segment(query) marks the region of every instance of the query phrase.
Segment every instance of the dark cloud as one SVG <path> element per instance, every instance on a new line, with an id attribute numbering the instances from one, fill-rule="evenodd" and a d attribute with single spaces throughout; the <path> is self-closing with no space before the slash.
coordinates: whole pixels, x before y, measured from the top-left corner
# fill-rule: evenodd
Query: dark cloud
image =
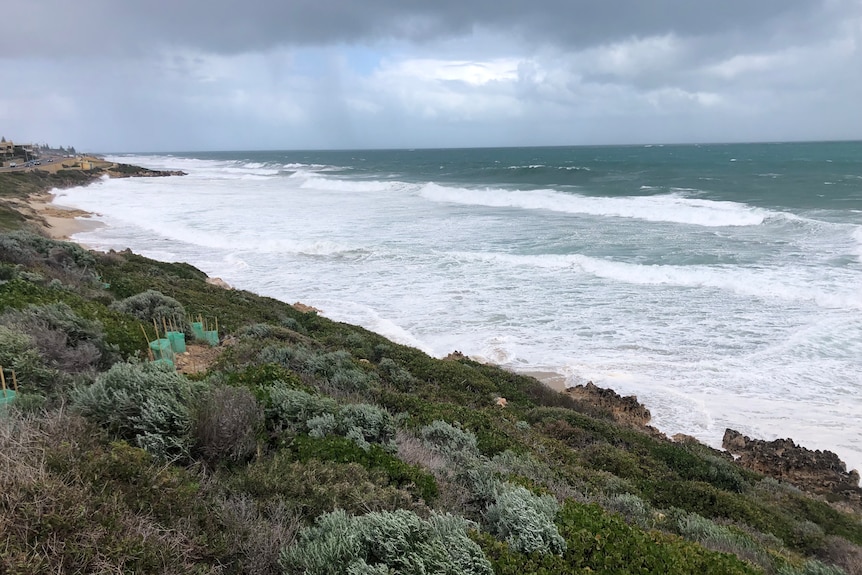
<path id="1" fill-rule="evenodd" d="M 263 50 L 278 45 L 314 45 L 368 43 L 390 39 L 421 42 L 466 34 L 477 28 L 507 32 L 538 43 L 563 44 L 576 47 L 630 37 L 670 33 L 699 36 L 728 32 L 741 34 L 766 27 L 782 18 L 804 22 L 821 4 L 808 0 L 724 0 L 720 2 L 695 2 L 688 0 L 395 0 L 126 0 L 119 2 L 109 0 L 42 0 L 5 13 L 0 22 L 0 55 L 66 55 L 100 53 L 141 53 L 165 45 L 182 45 L 223 53 Z"/>

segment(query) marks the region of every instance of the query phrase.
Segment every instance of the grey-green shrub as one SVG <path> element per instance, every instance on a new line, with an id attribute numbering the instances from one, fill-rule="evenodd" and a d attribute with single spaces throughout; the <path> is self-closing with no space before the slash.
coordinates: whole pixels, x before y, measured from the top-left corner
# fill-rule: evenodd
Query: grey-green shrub
<path id="1" fill-rule="evenodd" d="M 385 357 L 380 360 L 378 366 L 380 371 L 388 382 L 401 391 L 409 391 L 415 387 L 418 381 L 410 372 L 391 359 Z"/>
<path id="2" fill-rule="evenodd" d="M 341 350 L 333 352 L 319 352 L 315 350 L 310 350 L 302 346 L 273 345 L 263 348 L 258 355 L 258 362 L 263 363 L 274 363 L 285 367 L 304 375 L 317 379 L 320 387 L 333 393 L 342 394 L 353 394 L 365 392 L 377 384 L 376 374 L 367 372 L 359 368 L 354 362 L 352 357 L 348 352 Z"/>
<path id="3" fill-rule="evenodd" d="M 461 517 L 435 514 L 425 521 L 411 511 L 375 512 L 360 516 L 349 516 L 341 509 L 318 517 L 315 524 L 300 531 L 297 542 L 293 546 L 285 548 L 280 557 L 286 574 L 325 575 L 397 573 L 407 575 L 431 574 L 490 575 L 494 572 L 478 545 L 468 538 L 466 532 L 474 525 Z"/>
<path id="4" fill-rule="evenodd" d="M 554 519 L 559 509 L 556 499 L 548 495 L 537 495 L 523 487 L 506 483 L 498 493 L 494 502 L 486 509 L 485 518 L 491 532 L 499 538 L 506 541 L 513 549 L 525 553 L 539 552 L 561 554 L 566 548 L 566 543 L 554 523 Z"/>
<path id="5" fill-rule="evenodd" d="M 471 458 L 479 456 L 476 436 L 471 432 L 462 430 L 442 420 L 436 420 L 420 429 L 420 435 L 426 445 L 451 457 Z"/>
<path id="6" fill-rule="evenodd" d="M 341 406 L 334 400 L 328 397 L 308 393 L 304 391 L 278 386 L 271 390 L 270 395 L 272 406 L 270 413 L 279 425 L 300 432 L 306 432 L 315 437 L 323 437 L 334 434 L 349 438 L 367 451 L 371 443 L 378 444 L 390 451 L 395 451 L 395 419 L 385 410 L 377 406 L 366 404 L 349 404 Z"/>
<path id="7" fill-rule="evenodd" d="M 40 261 L 53 268 L 63 269 L 68 271 L 75 270 L 81 275 L 92 275 L 96 260 L 90 252 L 74 243 L 55 240 L 23 231 L 16 231 L 0 235 L 0 255 L 4 260 L 15 263 L 30 264 Z"/>
<path id="8" fill-rule="evenodd" d="M 381 445 L 391 451 L 396 451 L 394 440 L 396 431 L 394 418 L 389 412 L 375 405 L 363 404 L 349 404 L 341 407 L 337 416 L 339 429 L 347 437 L 350 433 L 359 434 L 367 442 Z"/>
<path id="9" fill-rule="evenodd" d="M 292 389 L 285 386 L 276 386 L 271 389 L 270 394 L 271 405 L 270 412 L 272 418 L 282 425 L 298 430 L 307 431 L 307 422 L 312 419 L 327 414 L 335 414 L 338 410 L 338 405 L 336 401 L 330 398 L 311 394 L 301 390 Z"/>
<path id="10" fill-rule="evenodd" d="M 643 529 L 649 529 L 655 527 L 654 513 L 650 505 L 636 495 L 628 493 L 622 493 L 609 496 L 604 502 L 605 506 L 611 510 L 619 512 L 630 523 L 632 523 Z"/>
<path id="11" fill-rule="evenodd" d="M 14 369 L 18 383 L 28 391 L 42 390 L 49 386 L 60 375 L 57 371 L 47 367 L 35 346 L 33 339 L 27 334 L 4 325 L 0 325 L 0 365 L 10 372 Z"/>
<path id="12" fill-rule="evenodd" d="M 114 302 L 110 308 L 128 314 L 150 324 L 154 319 L 161 330 L 163 321 L 178 323 L 182 331 L 186 331 L 185 310 L 179 301 L 156 290 L 149 290 L 132 296 L 118 302 Z"/>
<path id="13" fill-rule="evenodd" d="M 763 568 L 768 572 L 774 569 L 774 560 L 762 544 L 749 535 L 731 527 L 718 524 L 695 513 L 688 513 L 674 508 L 669 514 L 676 519 L 676 527 L 679 534 L 688 539 L 699 543 L 710 550 L 733 554 Z"/>
<path id="14" fill-rule="evenodd" d="M 105 343 L 103 326 L 98 320 L 82 318 L 78 315 L 65 303 L 55 303 L 44 305 L 32 305 L 20 310 L 8 310 L 0 316 L 0 324 L 5 325 L 29 335 L 46 364 L 64 372 L 79 373 L 95 369 L 100 366 L 107 367 L 117 359 L 116 349 Z"/>
<path id="15" fill-rule="evenodd" d="M 163 459 L 188 455 L 192 420 L 191 404 L 202 388 L 202 384 L 191 382 L 169 368 L 153 363 L 119 363 L 98 377 L 92 385 L 77 390 L 73 395 L 73 406 L 86 416 L 106 428 L 112 433 L 129 441 Z"/>
<path id="16" fill-rule="evenodd" d="M 778 575 L 846 575 L 845 571 L 837 567 L 826 565 L 819 561 L 815 560 L 809 560 L 798 568 L 790 566 L 783 567 L 778 571 Z"/>

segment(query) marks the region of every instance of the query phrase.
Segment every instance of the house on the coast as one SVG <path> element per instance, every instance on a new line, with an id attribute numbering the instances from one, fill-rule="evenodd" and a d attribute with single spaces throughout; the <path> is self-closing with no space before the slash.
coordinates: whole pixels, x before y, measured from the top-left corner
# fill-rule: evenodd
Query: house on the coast
<path id="1" fill-rule="evenodd" d="M 14 149 L 14 145 L 12 141 L 7 141 L 3 138 L 0 142 L 0 156 L 12 155 Z"/>

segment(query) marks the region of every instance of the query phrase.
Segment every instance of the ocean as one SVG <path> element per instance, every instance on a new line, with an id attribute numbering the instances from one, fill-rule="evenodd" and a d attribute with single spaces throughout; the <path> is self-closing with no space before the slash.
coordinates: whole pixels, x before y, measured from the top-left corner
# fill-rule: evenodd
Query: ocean
<path id="1" fill-rule="evenodd" d="M 155 259 L 187 262 L 242 289 L 319 308 L 328 318 L 360 325 L 438 357 L 456 351 L 517 370 L 559 372 L 571 386 L 589 381 L 636 397 L 652 411 L 654 425 L 667 434 L 686 433 L 718 448 L 726 427 L 760 439 L 788 437 L 809 448 L 833 450 L 854 469 L 862 466 L 862 142 L 470 149 L 187 153 L 108 156 L 114 160 L 155 168 L 187 171 L 187 177 L 106 179 L 88 187 L 56 191 L 56 202 L 97 213 L 106 226 L 73 238 L 100 250 L 128 248 Z"/>

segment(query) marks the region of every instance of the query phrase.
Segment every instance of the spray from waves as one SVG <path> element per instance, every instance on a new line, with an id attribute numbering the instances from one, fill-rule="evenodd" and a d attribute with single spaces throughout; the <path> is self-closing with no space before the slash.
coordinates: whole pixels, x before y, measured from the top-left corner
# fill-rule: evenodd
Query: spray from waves
<path id="1" fill-rule="evenodd" d="M 416 190 L 416 185 L 398 181 L 372 180 L 353 180 L 329 178 L 319 176 L 303 172 L 296 172 L 291 178 L 301 178 L 305 180 L 298 186 L 304 189 L 310 189 L 324 191 L 361 193 L 376 192 L 398 192 Z"/>
<path id="2" fill-rule="evenodd" d="M 862 296 L 855 290 L 839 292 L 832 286 L 802 271 L 794 272 L 785 268 L 781 270 L 742 270 L 737 267 L 717 266 L 703 266 L 647 265 L 607 260 L 578 254 L 562 255 L 525 255 L 463 252 L 450 254 L 454 258 L 499 264 L 505 268 L 516 266 L 558 270 L 568 269 L 603 279 L 634 285 L 662 285 L 685 288 L 711 288 L 730 292 L 740 296 L 772 300 L 777 298 L 785 301 L 813 303 L 823 308 L 836 309 L 862 309 Z"/>
<path id="3" fill-rule="evenodd" d="M 523 191 L 519 190 L 511 191 L 500 189 L 473 189 L 448 187 L 430 183 L 421 188 L 421 195 L 429 201 L 493 207 L 518 208 L 532 210 L 545 210 L 566 213 L 641 219 L 647 221 L 676 223 L 709 227 L 748 226 L 760 225 L 771 212 L 734 202 L 685 198 L 675 194 L 631 197 L 593 197 L 547 190 Z"/>
<path id="4" fill-rule="evenodd" d="M 856 228 L 852 234 L 853 239 L 856 243 L 856 255 L 860 262 L 862 262 L 862 226 Z"/>
<path id="5" fill-rule="evenodd" d="M 283 173 L 300 171 L 309 172 L 324 172 L 342 169 L 334 166 L 319 164 L 268 162 L 251 161 L 235 159 L 227 160 L 203 159 L 169 155 L 138 156 L 134 155 L 122 155 L 120 156 L 106 156 L 107 160 L 117 162 L 148 166 L 153 169 L 172 170 L 182 170 L 194 177 L 210 179 L 250 179 L 255 176 L 260 177 L 272 177 Z"/>
<path id="6" fill-rule="evenodd" d="M 357 323 L 397 343 L 417 348 L 430 355 L 435 355 L 435 351 L 406 329 L 393 321 L 384 317 L 374 309 L 366 305 L 342 300 L 329 300 L 323 299 L 318 302 L 327 317 L 331 320 Z"/>

